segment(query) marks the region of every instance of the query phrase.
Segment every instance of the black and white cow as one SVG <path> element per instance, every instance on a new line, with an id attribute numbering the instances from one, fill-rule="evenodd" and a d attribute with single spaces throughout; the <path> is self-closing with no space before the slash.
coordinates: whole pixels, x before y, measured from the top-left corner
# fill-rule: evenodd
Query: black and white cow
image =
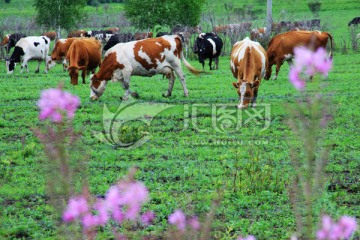
<path id="1" fill-rule="evenodd" d="M 34 73 L 39 73 L 39 67 L 42 60 L 46 61 L 45 62 L 45 66 L 48 60 L 52 60 L 50 56 L 48 56 L 50 40 L 47 36 L 31 36 L 29 37 L 21 38 L 17 43 L 13 52 L 10 58 L 6 60 L 7 72 L 9 74 L 13 73 L 15 67 L 15 63 L 20 63 L 22 57 L 21 73 L 25 67 L 28 73 L 28 69 L 27 62 L 30 60 L 38 60 L 38 64 L 37 69 Z M 47 72 L 47 67 L 45 67 L 45 74 Z"/>
<path id="2" fill-rule="evenodd" d="M 7 44 L 3 44 L 6 50 L 7 55 L 10 51 L 12 47 L 13 48 L 16 44 L 21 38 L 26 37 L 26 35 L 21 33 L 12 33 L 14 34 L 9 34 L 6 36 L 8 39 L 6 43 Z"/>
<path id="3" fill-rule="evenodd" d="M 356 17 L 352 19 L 348 24 L 348 26 L 355 25 L 356 27 L 359 23 L 360 25 L 360 17 Z"/>
<path id="4" fill-rule="evenodd" d="M 106 51 L 112 47 L 119 43 L 123 43 L 131 41 L 135 40 L 134 39 L 133 35 L 130 33 L 117 33 L 119 34 L 115 34 L 112 36 L 110 38 L 107 42 L 103 48 L 103 51 Z"/>
<path id="5" fill-rule="evenodd" d="M 208 58 L 210 59 L 209 66 L 210 66 L 210 70 L 217 69 L 218 69 L 218 58 L 221 52 L 223 46 L 223 42 L 221 38 L 219 37 L 214 33 L 201 33 L 197 38 L 194 44 L 193 52 L 198 54 L 200 64 L 201 62 L 204 70 L 204 64 L 205 64 L 204 60 Z M 212 59 L 214 59 L 215 63 L 215 68 L 212 68 Z"/>

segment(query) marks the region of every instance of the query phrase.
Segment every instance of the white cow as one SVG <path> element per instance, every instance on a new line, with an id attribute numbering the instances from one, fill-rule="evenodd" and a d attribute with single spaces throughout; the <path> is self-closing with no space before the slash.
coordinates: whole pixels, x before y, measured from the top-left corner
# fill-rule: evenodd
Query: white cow
<path id="1" fill-rule="evenodd" d="M 25 37 L 20 39 L 15 46 L 14 52 L 12 53 L 11 58 L 6 60 L 7 72 L 9 74 L 13 73 L 16 63 L 20 63 L 22 57 L 21 73 L 25 67 L 29 73 L 27 63 L 30 60 L 38 60 L 37 70 L 34 72 L 38 74 L 41 61 L 44 60 L 46 65 L 47 61 L 51 59 L 48 55 L 49 49 L 50 39 L 45 36 L 31 36 Z M 45 73 L 47 73 L 48 68 L 45 66 Z"/>

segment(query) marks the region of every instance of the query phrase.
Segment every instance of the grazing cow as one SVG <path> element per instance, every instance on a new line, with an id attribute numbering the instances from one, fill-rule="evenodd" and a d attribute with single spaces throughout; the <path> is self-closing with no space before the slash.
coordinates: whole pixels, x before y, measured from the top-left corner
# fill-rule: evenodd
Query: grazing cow
<path id="1" fill-rule="evenodd" d="M 13 73 L 15 67 L 15 63 L 20 63 L 21 57 L 23 58 L 21 68 L 21 73 L 25 67 L 28 73 L 28 69 L 27 62 L 30 60 L 38 60 L 38 64 L 37 69 L 34 73 L 39 73 L 39 67 L 42 60 L 45 60 L 45 66 L 47 61 L 51 57 L 47 56 L 49 51 L 50 39 L 45 36 L 31 36 L 29 37 L 22 38 L 16 43 L 14 51 L 9 59 L 6 60 L 7 72 L 8 74 Z M 47 73 L 47 66 L 45 69 L 45 73 Z"/>
<path id="2" fill-rule="evenodd" d="M 356 25 L 356 27 L 359 23 L 360 25 L 360 17 L 356 17 L 352 19 L 348 24 L 349 28 L 351 25 Z"/>
<path id="3" fill-rule="evenodd" d="M 85 37 L 87 34 L 87 32 L 83 30 L 76 30 L 69 32 L 67 38 L 81 37 Z"/>
<path id="4" fill-rule="evenodd" d="M 115 34 L 119 32 L 119 28 L 117 27 L 111 27 L 113 28 L 109 28 L 104 31 L 106 31 L 112 33 L 110 34 Z"/>
<path id="5" fill-rule="evenodd" d="M 56 42 L 53 50 L 51 55 L 51 59 L 49 59 L 47 63 L 48 69 L 51 69 L 54 65 L 55 67 L 55 63 L 59 63 L 61 62 L 63 63 L 64 71 L 67 69 L 67 65 L 66 56 L 69 49 L 71 45 L 76 38 L 67 38 L 65 39 L 60 39 Z"/>
<path id="6" fill-rule="evenodd" d="M 106 51 L 112 47 L 119 43 L 130 42 L 128 41 L 133 41 L 134 39 L 133 35 L 130 33 L 117 33 L 119 34 L 115 34 L 112 36 L 110 38 L 107 42 L 103 48 L 103 51 Z"/>
<path id="7" fill-rule="evenodd" d="M 96 68 L 101 65 L 101 43 L 97 40 L 93 38 L 80 38 L 74 40 L 69 49 L 67 53 L 66 58 L 69 63 L 68 71 L 71 79 L 71 84 L 76 85 L 78 84 L 78 71 L 82 69 L 82 74 L 83 84 L 85 84 L 85 76 L 88 71 L 92 71 L 94 73 Z"/>
<path id="8" fill-rule="evenodd" d="M 51 41 L 55 40 L 55 39 L 57 35 L 55 31 L 51 31 L 49 32 L 45 32 L 41 35 L 48 37 Z"/>
<path id="9" fill-rule="evenodd" d="M 170 35 L 170 33 L 166 32 L 158 32 L 156 35 L 156 37 L 160 37 L 166 35 Z"/>
<path id="10" fill-rule="evenodd" d="M 325 48 L 329 39 L 331 44 L 330 49 L 330 57 L 332 54 L 333 40 L 331 35 L 327 32 L 313 31 L 292 31 L 274 36 L 270 41 L 268 46 L 267 53 L 268 58 L 269 62 L 268 67 L 266 73 L 265 79 L 271 78 L 272 66 L 276 64 L 276 74 L 273 79 L 275 80 L 277 78 L 280 68 L 284 61 L 286 61 L 290 64 L 293 57 L 294 51 L 293 53 L 294 48 L 298 46 L 303 45 L 310 47 L 314 49 L 321 47 Z"/>
<path id="11" fill-rule="evenodd" d="M 267 64 L 267 56 L 265 51 L 263 47 L 257 42 L 251 41 L 247 36 L 244 40 L 236 42 L 233 47 L 231 53 L 230 57 L 231 57 L 230 65 L 233 76 L 238 80 L 232 83 L 237 90 L 240 100 L 238 107 L 240 109 L 247 108 L 249 105 L 255 108 L 258 91 L 260 84 L 261 80 L 265 73 Z"/>
<path id="12" fill-rule="evenodd" d="M 152 38 L 153 34 L 152 32 L 138 32 L 134 34 L 134 40 L 139 40 L 148 38 Z"/>
<path id="13" fill-rule="evenodd" d="M 188 63 L 184 57 L 182 49 L 182 42 L 179 36 L 175 35 L 165 35 L 165 36 L 124 43 L 120 43 L 107 51 L 101 66 L 98 72 L 91 76 L 91 85 L 90 98 L 94 100 L 98 99 L 104 92 L 108 80 L 113 79 L 121 82 L 125 92 L 123 99 L 126 100 L 130 94 L 134 97 L 138 97 L 138 93 L 130 91 L 130 79 L 132 75 L 143 76 L 150 77 L 157 74 L 163 74 L 168 78 L 169 82 L 167 93 L 162 96 L 167 97 L 171 96 L 175 78 L 174 72 L 178 77 L 182 85 L 185 96 L 188 96 L 188 91 L 186 86 L 185 77 L 181 67 L 181 59 L 189 71 L 194 74 L 200 73 Z"/>
<path id="14" fill-rule="evenodd" d="M 215 34 L 213 33 L 201 33 L 197 38 L 194 43 L 193 52 L 198 54 L 200 64 L 201 62 L 204 70 L 204 64 L 205 64 L 204 60 L 208 58 L 210 59 L 209 62 L 210 70 L 217 69 L 218 69 L 218 64 L 219 60 L 218 58 L 221 52 L 223 46 L 223 42 L 222 39 Z M 215 63 L 215 68 L 212 68 L 212 59 L 214 59 Z"/>
<path id="15" fill-rule="evenodd" d="M 2 46 L 4 46 L 8 44 L 9 40 L 9 38 L 11 34 L 6 34 L 3 39 L 1 43 L 0 44 Z"/>
<path id="16" fill-rule="evenodd" d="M 260 40 L 265 36 L 266 28 L 266 27 L 262 28 L 256 28 L 251 30 L 250 35 L 250 39 L 253 41 Z"/>
<path id="17" fill-rule="evenodd" d="M 11 34 L 7 34 L 4 38 L 1 44 L 1 45 L 5 47 L 7 55 L 10 51 L 12 47 L 13 48 L 16 44 L 21 38 L 26 37 L 26 35 L 21 33 L 15 33 Z"/>

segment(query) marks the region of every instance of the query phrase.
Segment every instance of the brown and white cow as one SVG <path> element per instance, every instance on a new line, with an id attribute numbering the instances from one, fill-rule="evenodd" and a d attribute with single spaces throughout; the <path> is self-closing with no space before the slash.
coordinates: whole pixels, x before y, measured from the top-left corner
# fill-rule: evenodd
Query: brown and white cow
<path id="1" fill-rule="evenodd" d="M 69 49 L 67 53 L 66 58 L 69 64 L 68 70 L 71 80 L 71 84 L 76 85 L 78 84 L 78 71 L 82 69 L 82 74 L 83 84 L 85 84 L 85 76 L 88 71 L 92 71 L 94 73 L 96 68 L 101 65 L 101 43 L 94 38 L 79 38 L 74 40 Z"/>
<path id="2" fill-rule="evenodd" d="M 274 36 L 270 41 L 268 46 L 267 53 L 268 58 L 269 62 L 266 72 L 265 79 L 270 79 L 272 71 L 272 66 L 276 64 L 276 73 L 273 79 L 275 80 L 277 78 L 280 68 L 284 62 L 284 61 L 288 61 L 289 65 L 291 63 L 294 53 L 294 48 L 298 46 L 307 46 L 314 49 L 321 47 L 325 48 L 329 39 L 331 44 L 330 49 L 330 56 L 332 56 L 332 52 L 333 42 L 332 36 L 326 32 L 314 31 L 290 31 L 285 33 Z"/>
<path id="3" fill-rule="evenodd" d="M 266 53 L 264 49 L 258 42 L 252 41 L 247 37 L 244 40 L 236 42 L 233 46 L 230 57 L 231 57 L 230 64 L 231 70 L 233 74 L 237 81 L 232 83 L 237 90 L 240 100 L 238 107 L 240 109 L 246 108 L 250 105 L 250 106 L 255 107 L 258 90 L 261 80 L 265 74 L 267 63 L 267 57 Z"/>
<path id="4" fill-rule="evenodd" d="M 264 28 L 255 28 L 251 30 L 250 35 L 250 39 L 253 41 L 260 40 L 265 36 L 266 28 L 267 27 L 262 27 Z"/>
<path id="5" fill-rule="evenodd" d="M 130 94 L 134 97 L 138 97 L 137 93 L 130 90 L 130 80 L 132 75 L 150 77 L 157 74 L 163 74 L 168 78 L 169 82 L 168 91 L 162 96 L 167 97 L 171 96 L 175 78 L 174 71 L 181 82 L 185 96 L 188 96 L 188 91 L 186 85 L 185 76 L 181 67 L 181 59 L 189 71 L 194 74 L 200 73 L 188 63 L 184 57 L 182 49 L 183 47 L 181 39 L 178 35 L 165 35 L 158 38 L 152 38 L 124 43 L 120 43 L 109 49 L 106 53 L 101 66 L 98 72 L 91 76 L 91 87 L 90 98 L 94 100 L 98 99 L 104 92 L 108 80 L 112 79 L 121 82 L 125 92 L 123 99 L 127 100 Z"/>
<path id="6" fill-rule="evenodd" d="M 148 38 L 152 38 L 153 34 L 152 32 L 138 32 L 134 34 L 134 40 L 139 40 Z"/>
<path id="7" fill-rule="evenodd" d="M 70 32 L 69 31 L 67 38 L 81 37 L 85 37 L 87 33 L 85 30 L 75 30 Z"/>
<path id="8" fill-rule="evenodd" d="M 6 34 L 3 39 L 1 43 L 0 44 L 2 46 L 6 46 L 8 44 L 9 40 L 11 34 Z"/>
<path id="9" fill-rule="evenodd" d="M 51 56 L 51 61 L 50 59 L 47 63 L 48 69 L 49 69 L 55 66 L 55 63 L 59 63 L 62 62 L 63 64 L 64 70 L 66 70 L 67 66 L 66 56 L 69 49 L 71 45 L 76 38 L 67 38 L 65 39 L 60 39 L 57 41 L 56 42 L 53 50 Z"/>

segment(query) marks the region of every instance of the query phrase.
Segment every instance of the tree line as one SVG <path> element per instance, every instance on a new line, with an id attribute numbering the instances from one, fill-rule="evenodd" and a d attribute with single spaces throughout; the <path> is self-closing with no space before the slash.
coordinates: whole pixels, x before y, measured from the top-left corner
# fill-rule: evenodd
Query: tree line
<path id="1" fill-rule="evenodd" d="M 99 2 L 118 2 L 123 1 L 124 5 L 125 16 L 129 19 L 133 26 L 139 29 L 151 29 L 157 25 L 171 27 L 175 25 L 191 26 L 195 26 L 199 24 L 203 5 L 205 4 L 206 0 L 149 0 L 145 1 L 141 0 L 95 0 Z M 52 29 L 56 30 L 59 38 L 62 29 L 71 30 L 77 25 L 86 19 L 87 14 L 85 11 L 85 6 L 94 0 L 34 0 L 34 6 L 36 10 L 36 23 L 48 29 Z"/>

